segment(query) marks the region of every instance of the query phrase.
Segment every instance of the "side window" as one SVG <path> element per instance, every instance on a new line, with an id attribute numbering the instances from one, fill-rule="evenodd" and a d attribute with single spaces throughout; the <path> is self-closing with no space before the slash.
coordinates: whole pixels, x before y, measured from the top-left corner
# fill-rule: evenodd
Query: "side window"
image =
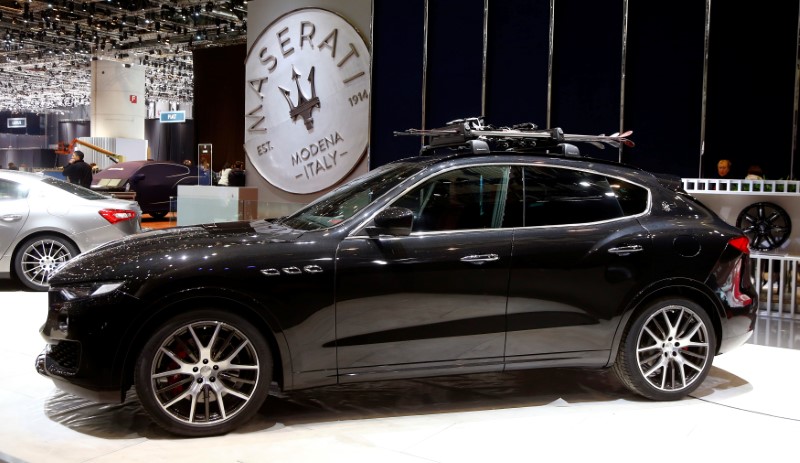
<path id="1" fill-rule="evenodd" d="M 21 185 L 15 182 L 0 179 L 0 200 L 5 199 L 18 199 L 27 197 L 28 190 Z"/>
<path id="2" fill-rule="evenodd" d="M 619 179 L 613 178 L 608 178 L 610 185 L 622 209 L 625 216 L 640 214 L 647 210 L 649 194 L 646 189 Z"/>
<path id="3" fill-rule="evenodd" d="M 393 206 L 406 207 L 414 212 L 414 219 L 413 231 L 438 231 L 495 228 L 521 226 L 521 213 L 506 215 L 506 205 L 512 169 L 508 166 L 497 166 L 491 165 L 465 168 L 448 171 L 424 182 L 394 202 Z"/>
<path id="4" fill-rule="evenodd" d="M 524 167 L 525 215 L 524 221 L 526 226 L 562 225 L 602 221 L 621 217 L 625 214 L 614 189 L 606 177 L 582 171 L 549 167 Z"/>

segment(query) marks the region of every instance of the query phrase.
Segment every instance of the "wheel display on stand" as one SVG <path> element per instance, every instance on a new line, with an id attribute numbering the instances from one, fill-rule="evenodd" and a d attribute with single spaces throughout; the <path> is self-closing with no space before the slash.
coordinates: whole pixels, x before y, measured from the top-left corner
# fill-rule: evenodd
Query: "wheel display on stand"
<path id="1" fill-rule="evenodd" d="M 745 235 L 750 239 L 750 249 L 761 251 L 769 251 L 779 247 L 791 236 L 791 220 L 788 213 L 781 207 L 771 202 L 757 202 L 748 206 L 741 211 L 736 220 L 736 226 L 744 231 Z"/>

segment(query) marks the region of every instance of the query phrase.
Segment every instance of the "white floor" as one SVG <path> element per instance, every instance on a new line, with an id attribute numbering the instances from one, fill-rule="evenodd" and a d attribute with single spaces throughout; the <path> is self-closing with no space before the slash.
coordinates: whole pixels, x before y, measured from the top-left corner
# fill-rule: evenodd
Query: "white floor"
<path id="1" fill-rule="evenodd" d="M 449 462 L 608 461 L 654 462 L 699 461 L 797 461 L 800 425 L 800 350 L 749 344 L 717 358 L 710 377 L 692 397 L 678 402 L 660 403 L 643 400 L 627 392 L 609 374 L 568 369 L 367 384 L 330 388 L 283 397 L 270 397 L 262 413 L 245 428 L 220 438 L 177 439 L 151 424 L 133 397 L 123 405 L 101 406 L 63 394 L 34 370 L 34 360 L 45 345 L 37 331 L 46 314 L 46 295 L 0 287 L 0 354 L 7 359 L 0 382 L 0 461 L 5 462 L 345 462 Z"/>

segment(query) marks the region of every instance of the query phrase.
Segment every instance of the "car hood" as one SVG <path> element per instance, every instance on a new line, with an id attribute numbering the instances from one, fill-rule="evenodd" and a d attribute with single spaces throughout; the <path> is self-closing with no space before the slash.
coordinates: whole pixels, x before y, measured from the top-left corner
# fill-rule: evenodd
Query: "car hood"
<path id="1" fill-rule="evenodd" d="M 178 267 L 192 264 L 192 260 L 201 260 L 206 263 L 242 260 L 244 256 L 254 254 L 253 245 L 262 245 L 268 243 L 291 244 L 306 232 L 276 225 L 266 220 L 258 220 L 187 226 L 149 231 L 110 242 L 78 256 L 65 264 L 49 278 L 49 283 L 54 286 L 61 284 L 78 282 L 126 279 L 133 277 L 142 278 Z"/>

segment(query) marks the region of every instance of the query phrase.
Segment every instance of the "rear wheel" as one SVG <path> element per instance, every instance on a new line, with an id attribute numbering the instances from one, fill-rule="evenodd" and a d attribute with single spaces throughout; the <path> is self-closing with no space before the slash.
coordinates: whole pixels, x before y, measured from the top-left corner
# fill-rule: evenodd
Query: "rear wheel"
<path id="1" fill-rule="evenodd" d="M 686 299 L 668 299 L 655 302 L 635 317 L 626 329 L 614 367 L 615 373 L 627 387 L 638 394 L 653 400 L 676 400 L 684 397 L 696 389 L 703 382 L 711 368 L 716 346 L 715 334 L 710 317 L 700 306 Z"/>
<path id="2" fill-rule="evenodd" d="M 156 423 L 172 433 L 192 437 L 207 436 L 227 433 L 249 420 L 260 408 L 268 394 L 272 370 L 271 354 L 267 343 L 253 325 L 239 316 L 218 310 L 207 309 L 180 315 L 170 320 L 148 339 L 135 367 L 135 388 L 143 407 Z"/>
<path id="3" fill-rule="evenodd" d="M 157 220 L 161 220 L 165 218 L 167 214 L 167 212 L 159 211 L 161 212 L 149 212 L 149 215 L 153 218 Z"/>
<path id="4" fill-rule="evenodd" d="M 50 276 L 58 267 L 79 254 L 78 248 L 67 239 L 54 235 L 43 235 L 26 240 L 20 247 L 14 258 L 14 264 L 15 274 L 24 285 L 31 289 L 38 291 L 45 291 L 49 289 L 48 281 Z"/>

